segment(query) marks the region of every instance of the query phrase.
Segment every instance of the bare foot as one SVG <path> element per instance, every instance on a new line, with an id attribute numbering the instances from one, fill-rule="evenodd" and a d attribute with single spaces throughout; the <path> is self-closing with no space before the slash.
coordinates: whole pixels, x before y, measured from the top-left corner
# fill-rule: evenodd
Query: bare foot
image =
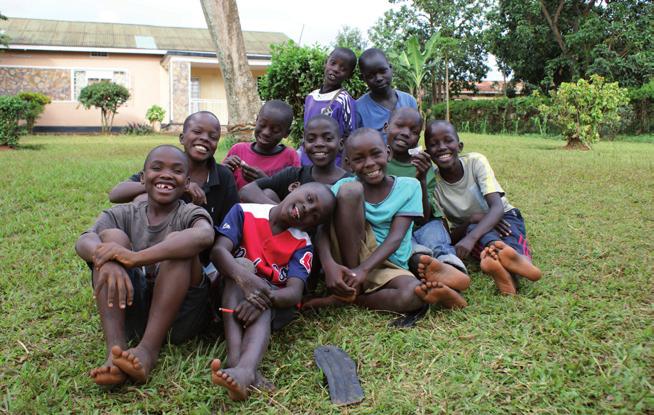
<path id="1" fill-rule="evenodd" d="M 211 364 L 211 375 L 212 383 L 223 387 L 228 390 L 228 396 L 235 401 L 241 401 L 247 399 L 249 395 L 248 389 L 254 380 L 255 376 L 251 375 L 249 377 L 245 370 L 241 369 L 233 368 L 222 370 L 221 367 L 221 361 L 218 359 L 214 359 Z"/>
<path id="2" fill-rule="evenodd" d="M 268 379 L 258 370 L 257 370 L 255 374 L 255 378 L 253 383 L 253 387 L 259 390 L 264 392 L 271 393 L 276 390 L 276 386 Z"/>
<path id="3" fill-rule="evenodd" d="M 532 281 L 536 281 L 540 279 L 543 273 L 538 268 L 533 265 L 527 257 L 518 253 L 511 247 L 500 241 L 495 241 L 491 244 L 494 245 L 498 252 L 499 260 L 507 271 L 524 277 Z"/>
<path id="4" fill-rule="evenodd" d="M 425 255 L 420 256 L 417 268 L 419 279 L 434 282 L 439 282 L 451 288 L 462 291 L 468 288 L 470 280 L 469 276 L 450 265 L 439 261 L 431 256 Z"/>
<path id="5" fill-rule="evenodd" d="M 422 299 L 425 303 L 432 304 L 439 303 L 447 308 L 463 308 L 467 306 L 467 302 L 459 293 L 447 286 L 439 282 L 422 280 L 422 284 L 416 286 L 415 291 L 416 295 Z"/>
<path id="6" fill-rule="evenodd" d="M 145 383 L 156 359 L 157 358 L 152 356 L 145 349 L 137 347 L 126 350 L 122 350 L 119 346 L 113 346 L 111 350 L 113 363 L 128 376 L 137 383 Z"/>
<path id="7" fill-rule="evenodd" d="M 482 251 L 480 266 L 482 271 L 492 277 L 496 286 L 502 294 L 511 295 L 515 295 L 517 291 L 510 273 L 505 269 L 499 260 L 494 254 L 493 256 L 494 250 L 486 248 Z"/>
<path id="8" fill-rule="evenodd" d="M 309 310 L 314 310 L 325 307 L 332 306 L 342 306 L 347 304 L 334 295 L 332 295 L 325 297 L 316 297 L 308 300 L 302 304 L 302 311 Z"/>
<path id="9" fill-rule="evenodd" d="M 96 384 L 101 385 L 118 385 L 124 383 L 127 379 L 127 375 L 123 372 L 116 366 L 113 364 L 111 354 L 110 355 L 105 363 L 105 364 L 97 368 L 92 369 L 89 373 L 90 376 Z"/>

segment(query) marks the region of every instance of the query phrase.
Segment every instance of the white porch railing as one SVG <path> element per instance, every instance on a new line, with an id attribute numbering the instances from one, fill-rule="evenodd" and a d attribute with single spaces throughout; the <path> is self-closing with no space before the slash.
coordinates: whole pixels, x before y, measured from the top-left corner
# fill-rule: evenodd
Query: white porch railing
<path id="1" fill-rule="evenodd" d="M 220 121 L 222 125 L 227 125 L 228 115 L 228 110 L 227 103 L 225 99 L 191 99 L 190 104 L 190 114 L 199 111 L 209 111 L 213 113 L 217 116 Z"/>

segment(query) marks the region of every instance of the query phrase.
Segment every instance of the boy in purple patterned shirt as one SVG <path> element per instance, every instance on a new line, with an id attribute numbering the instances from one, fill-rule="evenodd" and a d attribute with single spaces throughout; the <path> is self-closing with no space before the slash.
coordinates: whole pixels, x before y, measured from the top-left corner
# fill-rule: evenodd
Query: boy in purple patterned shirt
<path id="1" fill-rule="evenodd" d="M 310 119 L 321 114 L 327 115 L 335 119 L 338 123 L 340 136 L 344 141 L 355 128 L 356 122 L 355 100 L 350 95 L 341 85 L 351 77 L 356 66 L 356 56 L 351 49 L 337 47 L 330 54 L 325 63 L 323 84 L 320 88 L 313 91 L 306 96 L 304 108 L 304 123 L 305 127 Z M 312 163 L 304 150 L 303 146 L 300 146 L 299 152 L 303 166 L 310 166 Z M 336 165 L 341 166 L 341 151 L 336 156 Z"/>

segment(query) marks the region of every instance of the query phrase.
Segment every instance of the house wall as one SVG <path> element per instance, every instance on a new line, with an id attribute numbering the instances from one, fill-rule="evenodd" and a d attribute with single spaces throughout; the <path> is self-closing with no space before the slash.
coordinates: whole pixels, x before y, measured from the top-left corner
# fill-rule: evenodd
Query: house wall
<path id="1" fill-rule="evenodd" d="M 121 126 L 131 122 L 145 122 L 145 114 L 150 105 L 157 104 L 167 109 L 169 97 L 168 71 L 161 66 L 161 55 L 144 55 L 110 54 L 106 57 L 91 57 L 89 53 L 58 52 L 56 53 L 31 51 L 27 52 L 13 51 L 6 51 L 0 54 L 0 95 L 11 94 L 22 91 L 36 91 L 45 93 L 53 99 L 37 122 L 36 126 L 100 126 L 100 111 L 96 109 L 85 109 L 73 100 L 72 76 L 74 70 L 102 70 L 125 71 L 127 75 L 127 85 L 131 96 L 127 103 L 120 107 L 114 121 L 114 126 Z"/>

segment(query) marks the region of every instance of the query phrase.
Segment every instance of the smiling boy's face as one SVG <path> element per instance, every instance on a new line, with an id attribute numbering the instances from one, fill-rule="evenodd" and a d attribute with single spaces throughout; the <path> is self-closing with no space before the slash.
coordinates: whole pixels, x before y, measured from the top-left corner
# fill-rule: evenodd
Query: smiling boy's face
<path id="1" fill-rule="evenodd" d="M 180 136 L 180 143 L 184 146 L 185 152 L 191 160 L 199 162 L 205 161 L 214 156 L 221 134 L 221 127 L 216 117 L 208 113 L 197 113 L 191 115 L 189 120 L 187 121 L 185 130 Z"/>
<path id="2" fill-rule="evenodd" d="M 393 114 L 385 129 L 387 136 L 388 144 L 394 155 L 400 155 L 407 154 L 408 150 L 417 146 L 422 126 L 422 121 L 420 115 L 417 111 L 410 108 L 402 108 Z"/>
<path id="3" fill-rule="evenodd" d="M 349 137 L 346 146 L 346 159 L 351 169 L 363 183 L 374 185 L 380 183 L 384 180 L 386 173 L 386 167 L 391 154 L 389 148 L 385 145 L 381 136 L 377 131 L 367 131 Z"/>
<path id="4" fill-rule="evenodd" d="M 454 128 L 451 124 L 443 123 L 429 125 L 425 132 L 425 139 L 426 151 L 439 169 L 444 170 L 448 170 L 452 168 L 458 159 L 458 154 L 463 148 L 463 142 L 460 142 L 457 134 Z"/>
<path id="5" fill-rule="evenodd" d="M 167 146 L 157 148 L 150 153 L 147 161 L 144 167 L 144 171 L 141 179 L 144 184 L 149 200 L 152 200 L 162 205 L 166 205 L 174 202 L 182 197 L 190 180 L 188 173 L 188 162 L 185 155 L 178 149 Z"/>
<path id="6" fill-rule="evenodd" d="M 260 112 L 257 119 L 255 129 L 255 138 L 257 143 L 260 148 L 267 151 L 271 151 L 280 143 L 282 139 L 288 135 L 290 126 L 287 125 L 286 119 L 282 113 L 275 109 L 269 109 L 264 107 Z"/>
<path id="7" fill-rule="evenodd" d="M 321 167 L 327 166 L 334 161 L 341 147 L 341 140 L 339 136 L 338 125 L 325 119 L 313 119 L 308 122 L 304 136 L 304 149 L 307 155 L 314 165 Z"/>
<path id="8" fill-rule="evenodd" d="M 335 198 L 328 187 L 317 182 L 313 182 L 301 186 L 289 193 L 280 204 L 281 209 L 281 214 L 285 222 L 292 227 L 304 230 L 312 229 L 326 221 L 331 214 L 335 205 Z"/>

